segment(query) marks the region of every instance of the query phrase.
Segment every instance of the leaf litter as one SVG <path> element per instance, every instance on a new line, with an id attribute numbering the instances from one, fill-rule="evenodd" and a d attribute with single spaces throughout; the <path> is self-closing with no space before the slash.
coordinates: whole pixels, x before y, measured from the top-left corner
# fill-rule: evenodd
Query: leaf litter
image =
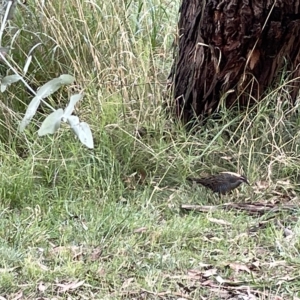
<path id="1" fill-rule="evenodd" d="M 81 281 L 76 280 L 74 281 L 73 281 L 65 283 L 58 283 L 54 284 L 58 287 L 59 287 L 58 293 L 64 293 L 68 291 L 72 290 L 72 291 L 82 286 L 85 282 L 85 280 L 81 280 Z"/>

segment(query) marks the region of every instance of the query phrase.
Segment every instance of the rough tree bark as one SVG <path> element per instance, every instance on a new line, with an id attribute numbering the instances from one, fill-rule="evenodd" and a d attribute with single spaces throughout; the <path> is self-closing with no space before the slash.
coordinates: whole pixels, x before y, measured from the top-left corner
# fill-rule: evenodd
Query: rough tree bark
<path id="1" fill-rule="evenodd" d="M 182 0 L 182 5 L 180 10 L 178 52 L 171 73 L 176 102 L 176 113 L 186 122 L 195 116 L 201 119 L 215 111 L 222 100 L 228 108 L 237 102 L 242 105 L 246 105 L 250 102 L 258 101 L 285 65 L 291 81 L 289 85 L 291 100 L 295 101 L 300 85 L 300 70 L 299 66 L 300 58 L 300 0 Z"/>

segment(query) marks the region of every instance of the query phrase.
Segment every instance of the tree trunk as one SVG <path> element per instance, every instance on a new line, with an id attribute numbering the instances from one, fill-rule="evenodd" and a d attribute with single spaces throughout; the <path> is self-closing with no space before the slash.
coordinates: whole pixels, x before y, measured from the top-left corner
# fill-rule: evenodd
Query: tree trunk
<path id="1" fill-rule="evenodd" d="M 292 102 L 296 100 L 300 85 L 299 79 L 300 71 L 299 67 L 300 57 L 300 0 L 186 0 L 182 0 L 181 12 L 179 23 L 179 39 L 177 56 L 170 75 L 174 88 L 174 94 L 176 101 L 176 114 L 186 123 L 194 117 L 201 119 L 216 111 L 220 103 L 230 107 L 237 102 L 242 106 L 259 101 L 266 90 L 272 84 L 284 66 L 290 81 L 288 86 Z"/>

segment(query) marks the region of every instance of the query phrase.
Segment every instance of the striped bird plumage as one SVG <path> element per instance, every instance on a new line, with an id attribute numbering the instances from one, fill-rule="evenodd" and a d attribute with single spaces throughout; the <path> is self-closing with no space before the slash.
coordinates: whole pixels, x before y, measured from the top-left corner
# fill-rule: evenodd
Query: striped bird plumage
<path id="1" fill-rule="evenodd" d="M 202 185 L 210 189 L 214 192 L 221 194 L 225 194 L 228 193 L 239 186 L 243 183 L 245 183 L 249 185 L 249 183 L 246 177 L 242 175 L 236 173 L 230 172 L 221 172 L 221 173 L 204 178 L 186 178 L 190 181 L 193 181 Z"/>

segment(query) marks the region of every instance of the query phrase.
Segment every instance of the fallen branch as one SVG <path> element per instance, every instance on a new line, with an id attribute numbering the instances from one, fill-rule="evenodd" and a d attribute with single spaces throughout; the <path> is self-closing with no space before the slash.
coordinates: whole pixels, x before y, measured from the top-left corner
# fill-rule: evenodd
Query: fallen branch
<path id="1" fill-rule="evenodd" d="M 284 210 L 295 210 L 299 208 L 299 206 L 292 204 L 284 204 L 280 205 L 267 203 L 265 204 L 257 202 L 255 203 L 227 203 L 214 206 L 207 206 L 195 205 L 185 204 L 181 205 L 181 209 L 185 210 L 189 210 L 203 212 L 209 212 L 222 209 L 228 210 L 235 209 L 239 210 L 246 211 L 252 214 L 263 214 L 271 212 L 275 213 Z"/>

